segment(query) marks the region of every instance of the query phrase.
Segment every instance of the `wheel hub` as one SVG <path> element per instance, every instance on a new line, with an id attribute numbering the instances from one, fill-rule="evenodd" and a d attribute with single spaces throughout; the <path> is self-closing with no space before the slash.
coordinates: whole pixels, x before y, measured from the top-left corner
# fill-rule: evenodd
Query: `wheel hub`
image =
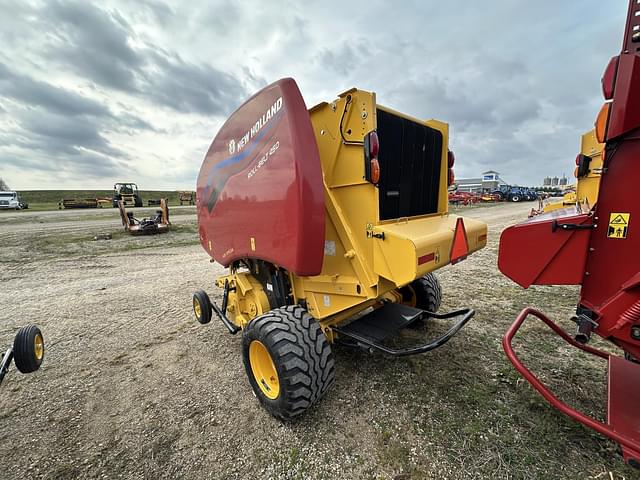
<path id="1" fill-rule="evenodd" d="M 273 400 L 279 396 L 280 388 L 278 376 L 274 363 L 267 349 L 263 343 L 257 340 L 253 340 L 249 347 L 249 358 L 252 372 L 255 380 L 259 387 L 266 397 Z"/>
<path id="2" fill-rule="evenodd" d="M 44 352 L 44 344 L 43 337 L 39 334 L 35 336 L 34 341 L 34 350 L 35 356 L 38 361 L 42 360 Z"/>
<path id="3" fill-rule="evenodd" d="M 202 314 L 202 309 L 200 304 L 195 298 L 193 301 L 193 305 L 195 316 L 196 314 L 197 319 L 200 319 Z"/>

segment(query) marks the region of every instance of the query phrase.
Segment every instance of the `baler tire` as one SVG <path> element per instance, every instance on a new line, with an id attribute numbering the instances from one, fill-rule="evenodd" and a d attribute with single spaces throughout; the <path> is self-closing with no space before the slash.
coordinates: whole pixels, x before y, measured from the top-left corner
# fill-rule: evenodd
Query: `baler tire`
<path id="1" fill-rule="evenodd" d="M 438 280 L 434 273 L 429 273 L 415 280 L 410 284 L 416 295 L 416 307 L 420 309 L 429 311 L 435 313 L 440 307 L 442 300 L 442 289 Z"/>
<path id="2" fill-rule="evenodd" d="M 194 314 L 197 321 L 201 324 L 207 324 L 211 321 L 212 317 L 212 309 L 211 302 L 208 295 L 203 290 L 199 290 L 193 294 L 193 304 Z"/>
<path id="3" fill-rule="evenodd" d="M 30 373 L 39 369 L 44 357 L 44 340 L 40 330 L 36 325 L 30 324 L 20 328 L 14 339 L 13 348 L 14 362 L 18 370 L 22 373 Z"/>
<path id="4" fill-rule="evenodd" d="M 242 345 L 243 361 L 248 379 L 253 391 L 265 409 L 274 417 L 287 421 L 299 416 L 326 395 L 335 378 L 334 361 L 330 346 L 317 321 L 299 305 L 287 305 L 270 311 L 252 320 L 243 331 Z M 256 376 L 260 376 L 260 372 L 254 372 L 251 358 L 257 363 L 257 357 L 251 357 L 254 346 L 256 352 L 266 350 L 276 375 L 275 381 L 272 377 L 268 382 L 263 378 L 259 386 Z M 255 369 L 260 370 L 260 366 L 256 364 Z"/>

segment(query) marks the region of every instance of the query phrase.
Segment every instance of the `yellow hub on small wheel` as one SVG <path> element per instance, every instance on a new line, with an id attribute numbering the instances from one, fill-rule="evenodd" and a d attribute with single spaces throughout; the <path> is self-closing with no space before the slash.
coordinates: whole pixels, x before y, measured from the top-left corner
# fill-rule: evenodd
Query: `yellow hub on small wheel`
<path id="1" fill-rule="evenodd" d="M 279 396 L 280 390 L 279 378 L 273 361 L 269 352 L 263 343 L 257 340 L 253 340 L 249 346 L 249 357 L 251 369 L 256 382 L 261 390 L 267 398 L 274 400 Z"/>
<path id="2" fill-rule="evenodd" d="M 34 351 L 35 357 L 37 361 L 41 361 L 43 357 L 44 351 L 44 342 L 43 338 L 41 334 L 36 334 L 35 338 L 34 339 Z"/>
<path id="3" fill-rule="evenodd" d="M 194 298 L 193 301 L 193 306 L 195 315 L 198 320 L 202 318 L 202 308 L 198 300 Z"/>

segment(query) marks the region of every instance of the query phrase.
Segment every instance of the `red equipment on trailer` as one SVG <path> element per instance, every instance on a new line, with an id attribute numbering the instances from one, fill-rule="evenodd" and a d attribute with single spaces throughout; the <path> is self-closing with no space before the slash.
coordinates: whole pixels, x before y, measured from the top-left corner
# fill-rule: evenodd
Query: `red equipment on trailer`
<path id="1" fill-rule="evenodd" d="M 501 236 L 498 265 L 504 274 L 525 288 L 533 284 L 543 285 L 582 284 L 575 320 L 578 326 L 574 340 L 543 314 L 531 308 L 522 311 L 503 339 L 503 346 L 509 359 L 528 382 L 559 410 L 620 444 L 624 459 L 632 466 L 640 468 L 640 302 L 640 206 L 635 191 L 640 180 L 640 3 L 636 0 L 630 0 L 622 51 L 620 55 L 612 58 L 602 78 L 603 93 L 606 101 L 596 119 L 596 133 L 599 142 L 606 142 L 600 191 L 597 203 L 589 212 L 582 211 L 579 206 L 547 213 L 506 229 Z M 512 347 L 512 339 L 528 316 L 536 316 L 571 345 L 608 360 L 608 407 L 607 424 L 597 421 L 575 410 L 560 400 L 529 371 L 518 358 Z M 593 331 L 625 351 L 625 359 L 586 346 Z"/>

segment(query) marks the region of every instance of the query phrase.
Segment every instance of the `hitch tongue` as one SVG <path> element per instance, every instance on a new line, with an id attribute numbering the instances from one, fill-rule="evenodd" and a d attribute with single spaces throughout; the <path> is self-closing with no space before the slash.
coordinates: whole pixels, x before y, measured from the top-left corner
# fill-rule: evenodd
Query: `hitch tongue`
<path id="1" fill-rule="evenodd" d="M 593 320 L 585 315 L 581 315 L 571 318 L 576 322 L 577 326 L 577 331 L 574 337 L 575 341 L 581 344 L 586 344 L 589 342 L 593 328 L 597 325 Z"/>

